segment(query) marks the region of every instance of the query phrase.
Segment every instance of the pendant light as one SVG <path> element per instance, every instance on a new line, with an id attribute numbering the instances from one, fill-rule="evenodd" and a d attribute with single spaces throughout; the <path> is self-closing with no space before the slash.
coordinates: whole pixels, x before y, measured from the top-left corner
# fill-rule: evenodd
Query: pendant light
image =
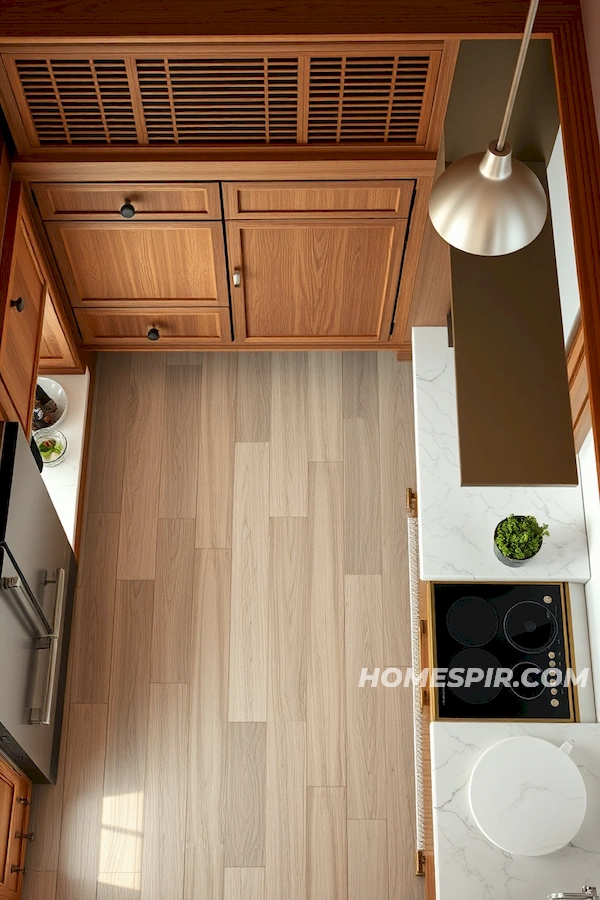
<path id="1" fill-rule="evenodd" d="M 434 227 L 446 242 L 462 251 L 481 256 L 498 256 L 512 253 L 526 246 L 536 238 L 542 229 L 547 216 L 547 201 L 545 192 L 539 180 L 527 166 L 512 157 L 512 149 L 506 138 L 537 10 L 539 0 L 531 0 L 527 19 L 514 75 L 498 140 L 491 142 L 485 153 L 477 153 L 462 158 L 450 165 L 434 184 L 429 201 L 429 214 Z"/>

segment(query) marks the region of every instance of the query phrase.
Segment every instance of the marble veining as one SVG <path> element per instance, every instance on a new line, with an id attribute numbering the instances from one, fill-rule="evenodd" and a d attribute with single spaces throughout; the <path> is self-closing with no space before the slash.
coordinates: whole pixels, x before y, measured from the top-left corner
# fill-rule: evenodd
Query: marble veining
<path id="1" fill-rule="evenodd" d="M 431 727 L 432 778 L 436 887 L 438 900 L 544 900 L 548 893 L 560 891 L 578 891 L 583 883 L 597 883 L 600 872 L 600 724 L 470 723 L 450 723 L 434 722 Z M 575 744 L 570 757 L 577 766 L 585 784 L 587 807 L 581 828 L 568 845 L 550 855 L 529 857 L 512 855 L 493 845 L 478 828 L 470 809 L 468 791 L 471 772 L 483 752 L 499 741 L 513 736 L 530 736 L 547 740 L 558 747 L 567 740 Z"/>
<path id="2" fill-rule="evenodd" d="M 414 328 L 413 333 L 413 360 L 417 462 L 417 485 L 419 504 L 420 573 L 423 580 L 442 580 L 559 581 L 586 582 L 590 575 L 581 487 L 461 487 L 460 480 L 458 433 L 453 350 L 447 346 L 446 328 Z M 538 521 L 548 523 L 550 532 L 537 556 L 521 568 L 509 568 L 496 559 L 493 552 L 493 535 L 496 524 L 511 513 L 535 515 Z"/>

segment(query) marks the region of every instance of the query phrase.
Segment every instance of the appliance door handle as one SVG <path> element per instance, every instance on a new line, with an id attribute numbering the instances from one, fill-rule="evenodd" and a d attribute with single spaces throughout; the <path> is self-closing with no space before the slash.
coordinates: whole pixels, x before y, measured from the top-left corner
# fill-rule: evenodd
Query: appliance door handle
<path id="1" fill-rule="evenodd" d="M 29 614 L 33 613 L 41 628 L 44 636 L 53 634 L 53 629 L 48 620 L 44 612 L 35 596 L 30 590 L 26 582 L 19 576 L 2 577 L 1 584 L 2 588 L 6 590 L 13 591 L 20 601 L 21 607 Z"/>
<path id="2" fill-rule="evenodd" d="M 59 568 L 56 573 L 56 586 L 57 584 L 54 618 L 54 631 L 47 637 L 50 641 L 50 656 L 43 702 L 39 717 L 34 713 L 38 711 L 31 710 L 30 717 L 30 724 L 51 725 L 51 712 L 57 679 L 56 674 L 61 631 L 63 621 L 66 586 L 66 572 L 65 568 Z"/>

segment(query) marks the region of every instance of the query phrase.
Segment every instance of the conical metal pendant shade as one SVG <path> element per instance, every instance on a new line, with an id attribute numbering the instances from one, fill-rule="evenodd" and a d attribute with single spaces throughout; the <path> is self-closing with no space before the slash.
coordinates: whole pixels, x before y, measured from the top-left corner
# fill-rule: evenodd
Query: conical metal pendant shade
<path id="1" fill-rule="evenodd" d="M 491 143 L 485 153 L 478 153 L 456 160 L 437 180 L 430 195 L 429 210 L 431 221 L 438 232 L 446 242 L 466 252 L 483 256 L 497 256 L 512 253 L 526 246 L 534 240 L 543 228 L 547 213 L 547 201 L 544 189 L 534 173 L 522 163 L 512 158 L 512 147 L 505 141 L 532 31 L 539 0 L 531 0 L 515 71 L 498 140 Z"/>
<path id="2" fill-rule="evenodd" d="M 532 171 L 522 163 L 513 159 L 510 145 L 506 144 L 500 153 L 494 140 L 486 152 L 470 155 L 455 162 L 439 177 L 430 195 L 429 210 L 432 223 L 440 235 L 451 245 L 466 252 L 483 256 L 497 256 L 512 253 L 526 246 L 537 237 L 544 225 L 547 213 L 547 199 L 541 183 Z"/>

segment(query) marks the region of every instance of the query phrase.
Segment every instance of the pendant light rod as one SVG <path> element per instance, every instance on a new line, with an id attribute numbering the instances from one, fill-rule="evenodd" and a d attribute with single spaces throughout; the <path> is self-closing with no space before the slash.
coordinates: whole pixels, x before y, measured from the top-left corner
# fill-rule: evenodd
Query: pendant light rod
<path id="1" fill-rule="evenodd" d="M 496 148 L 500 152 L 503 150 L 507 135 L 517 93 L 523 70 L 528 48 L 532 34 L 534 22 L 540 0 L 531 0 L 520 49 L 504 116 Z"/>

